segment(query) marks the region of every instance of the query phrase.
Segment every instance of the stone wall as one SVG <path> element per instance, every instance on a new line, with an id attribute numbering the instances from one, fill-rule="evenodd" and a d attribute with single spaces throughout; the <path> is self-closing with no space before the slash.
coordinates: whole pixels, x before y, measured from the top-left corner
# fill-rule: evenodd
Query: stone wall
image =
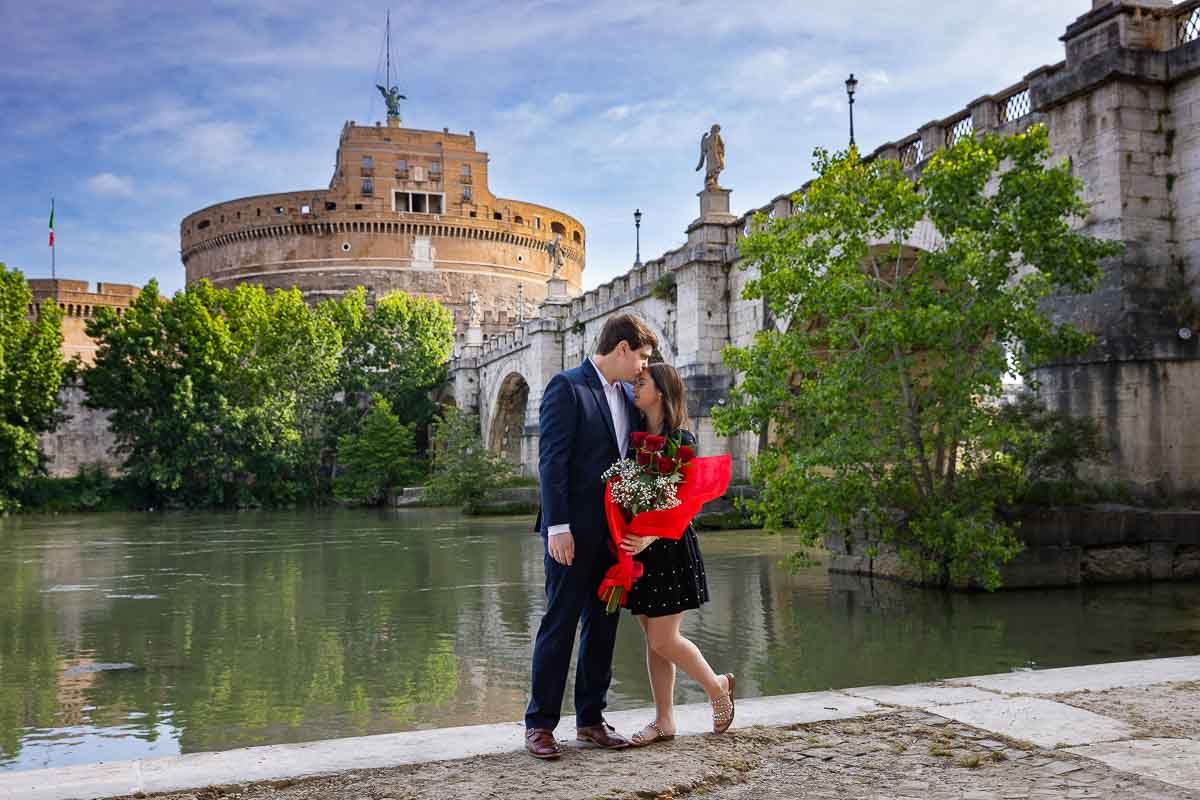
<path id="1" fill-rule="evenodd" d="M 107 412 L 92 410 L 83 405 L 85 394 L 80 385 L 64 386 L 59 395 L 60 409 L 68 418 L 54 432 L 40 436 L 40 448 L 48 459 L 48 472 L 53 477 L 63 478 L 76 476 L 82 466 L 96 464 L 104 466 L 112 474 L 120 469 L 121 459 L 111 452 L 116 440 L 109 428 Z"/>
<path id="2" fill-rule="evenodd" d="M 1200 511 L 1156 511 L 1122 506 L 1102 505 L 1078 509 L 1059 509 L 1031 512 L 1018 516 L 1017 536 L 1026 548 L 1000 571 L 1004 589 L 1158 580 L 1200 580 Z M 879 545 L 872 549 L 864 539 L 832 536 L 825 540 L 830 553 L 829 571 L 919 583 L 918 573 L 900 557 L 894 546 Z"/>

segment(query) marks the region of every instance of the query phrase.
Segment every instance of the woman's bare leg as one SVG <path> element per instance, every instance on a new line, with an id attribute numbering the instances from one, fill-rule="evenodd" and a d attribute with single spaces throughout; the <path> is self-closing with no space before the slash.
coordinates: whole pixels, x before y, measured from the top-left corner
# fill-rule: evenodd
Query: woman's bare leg
<path id="1" fill-rule="evenodd" d="M 675 735 L 676 725 L 673 715 L 673 696 L 675 681 L 675 665 L 655 651 L 650 645 L 647 630 L 647 622 L 649 618 L 644 615 L 638 615 L 637 618 L 646 636 L 646 661 L 656 712 L 654 723 L 666 735 Z"/>
<path id="2" fill-rule="evenodd" d="M 649 649 L 665 660 L 681 669 L 700 684 L 710 699 L 714 700 L 728 693 L 728 681 L 715 673 L 695 644 L 681 635 L 680 630 L 683 613 L 660 617 L 646 617 L 644 624 Z"/>

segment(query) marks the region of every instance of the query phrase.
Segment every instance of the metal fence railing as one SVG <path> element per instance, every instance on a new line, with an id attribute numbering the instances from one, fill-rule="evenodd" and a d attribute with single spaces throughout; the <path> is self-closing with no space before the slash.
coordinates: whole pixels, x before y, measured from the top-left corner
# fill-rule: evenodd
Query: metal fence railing
<path id="1" fill-rule="evenodd" d="M 963 138 L 972 136 L 974 132 L 973 119 L 969 114 L 946 128 L 945 135 L 945 145 L 950 148 Z"/>
<path id="2" fill-rule="evenodd" d="M 1000 108 L 1000 120 L 1002 124 L 1016 121 L 1032 113 L 1032 107 L 1029 89 L 1025 88 L 1002 101 Z"/>
<path id="3" fill-rule="evenodd" d="M 1177 18 L 1177 42 L 1181 45 L 1200 39 L 1200 6 L 1180 14 Z"/>

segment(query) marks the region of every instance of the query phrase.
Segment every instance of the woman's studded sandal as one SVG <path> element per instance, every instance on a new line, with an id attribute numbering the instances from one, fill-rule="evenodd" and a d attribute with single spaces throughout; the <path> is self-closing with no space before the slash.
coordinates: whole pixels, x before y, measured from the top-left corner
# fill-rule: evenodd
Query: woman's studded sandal
<path id="1" fill-rule="evenodd" d="M 652 722 L 644 726 L 642 730 L 632 736 L 630 741 L 633 747 L 643 747 L 658 742 L 664 742 L 673 740 L 676 734 L 667 734 L 656 724 Z M 652 735 L 643 735 L 648 729 Z"/>
<path id="2" fill-rule="evenodd" d="M 725 674 L 728 684 L 728 692 L 712 701 L 713 713 L 713 734 L 721 734 L 728 730 L 734 720 L 735 712 L 735 697 L 736 679 L 733 674 Z"/>

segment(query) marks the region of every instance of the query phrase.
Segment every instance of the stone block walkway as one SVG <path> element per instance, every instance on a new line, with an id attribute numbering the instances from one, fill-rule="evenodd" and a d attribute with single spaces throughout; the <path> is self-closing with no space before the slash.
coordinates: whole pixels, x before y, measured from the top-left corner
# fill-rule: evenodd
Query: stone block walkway
<path id="1" fill-rule="evenodd" d="M 689 797 L 747 800 L 765 798 L 908 798 L 915 800 L 1019 800 L 1038 798 L 1200 798 L 1200 656 L 986 676 L 904 687 L 876 687 L 746 700 L 738 703 L 738 725 L 725 736 L 698 735 L 705 725 L 705 706 L 683 706 L 681 738 L 648 748 L 616 752 L 570 747 L 559 762 L 538 762 L 523 754 L 520 725 L 510 724 L 407 733 L 20 773 L 0 773 L 0 796 L 34 800 L 110 797 L 174 800 L 399 800 L 537 798 L 572 800 L 678 800 Z M 642 710 L 610 714 L 620 730 L 633 731 L 651 712 Z"/>

